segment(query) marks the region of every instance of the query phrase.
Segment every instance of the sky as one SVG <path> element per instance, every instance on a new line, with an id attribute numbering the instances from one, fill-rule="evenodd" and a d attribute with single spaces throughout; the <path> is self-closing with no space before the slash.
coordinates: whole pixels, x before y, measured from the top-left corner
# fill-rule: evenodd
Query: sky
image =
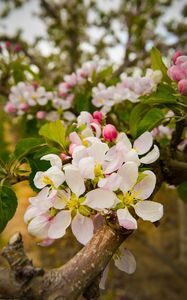
<path id="1" fill-rule="evenodd" d="M 30 42 L 34 41 L 35 37 L 40 36 L 47 37 L 45 25 L 35 14 L 39 11 L 39 0 L 33 0 L 29 1 L 19 9 L 14 10 L 8 17 L 9 18 L 0 20 L 0 33 L 14 34 L 15 31 L 20 28 L 23 29 L 23 38 Z M 186 4 L 186 0 L 175 0 L 172 6 L 166 11 L 164 15 L 160 20 L 159 25 L 157 31 L 161 32 L 168 40 L 173 38 L 172 36 L 168 36 L 168 32 L 164 29 L 163 24 L 166 21 L 168 21 L 173 18 L 180 18 L 180 14 L 182 7 Z M 122 59 L 124 52 L 124 46 L 120 44 L 114 48 L 109 49 L 109 55 L 112 60 L 116 63 Z M 97 0 L 100 6 L 103 10 L 107 10 L 114 9 L 119 4 L 120 0 L 103 0 L 101 1 Z M 40 48 L 44 55 L 48 55 L 50 53 L 51 49 L 49 44 L 44 42 L 40 44 Z M 98 32 L 93 28 L 90 33 L 94 37 L 98 36 Z M 0 9 L 2 8 L 2 4 L 1 0 L 0 1 Z M 88 45 L 83 45 L 83 47 L 87 47 L 88 51 Z"/>

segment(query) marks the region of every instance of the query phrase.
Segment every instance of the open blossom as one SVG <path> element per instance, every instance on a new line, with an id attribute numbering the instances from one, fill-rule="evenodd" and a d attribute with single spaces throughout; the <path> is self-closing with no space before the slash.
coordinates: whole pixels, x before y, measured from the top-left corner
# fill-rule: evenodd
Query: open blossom
<path id="1" fill-rule="evenodd" d="M 29 199 L 30 204 L 26 211 L 24 219 L 28 226 L 29 233 L 37 237 L 40 241 L 40 245 L 45 246 L 49 245 L 55 240 L 64 236 L 68 227 L 70 227 L 77 240 L 84 245 L 87 244 L 92 237 L 96 229 L 94 220 L 99 216 L 104 219 L 111 214 L 115 214 L 120 226 L 128 230 L 133 230 L 137 229 L 137 221 L 138 217 L 153 222 L 159 221 L 163 214 L 163 208 L 161 204 L 150 201 L 149 198 L 155 188 L 156 180 L 155 174 L 151 171 L 141 169 L 142 164 L 148 164 L 153 162 L 159 157 L 159 151 L 156 145 L 152 149 L 153 139 L 151 133 L 146 132 L 136 139 L 132 145 L 125 133 L 118 133 L 115 130 L 115 139 L 112 131 L 112 137 L 105 139 L 100 133 L 110 125 L 110 129 L 114 129 L 112 124 L 106 125 L 102 114 L 98 113 L 91 114 L 87 112 L 83 112 L 78 116 L 75 130 L 69 134 L 68 141 L 70 142 L 71 156 L 64 150 L 59 156 L 51 153 L 40 158 L 49 162 L 50 166 L 46 171 L 38 171 L 34 178 L 34 185 L 41 190 L 36 196 Z M 128 249 L 121 248 L 114 256 L 115 264 L 118 268 L 130 274 L 134 272 L 136 265 L 135 259 Z M 95 129 L 92 124 L 96 125 Z"/>
<path id="2" fill-rule="evenodd" d="M 94 106 L 102 108 L 102 112 L 109 112 L 112 106 L 123 101 L 128 100 L 134 103 L 140 101 L 137 99 L 141 96 L 149 94 L 154 91 L 155 91 L 158 84 L 162 78 L 162 73 L 158 70 L 154 71 L 149 68 L 146 72 L 145 76 L 128 76 L 124 73 L 120 75 L 121 81 L 116 86 L 112 86 L 106 87 L 103 83 L 99 83 L 98 86 L 92 89 L 92 102 Z"/>
<path id="3" fill-rule="evenodd" d="M 42 106 L 46 105 L 51 98 L 52 98 L 52 94 L 51 92 L 47 92 L 44 87 L 40 86 L 34 87 L 34 85 L 22 82 L 19 82 L 17 85 L 12 87 L 10 93 L 9 97 L 9 101 L 5 107 L 6 111 L 11 113 L 10 106 L 11 104 L 15 108 L 17 115 L 22 115 L 27 111 L 28 111 L 30 107 L 33 107 L 37 105 Z"/>

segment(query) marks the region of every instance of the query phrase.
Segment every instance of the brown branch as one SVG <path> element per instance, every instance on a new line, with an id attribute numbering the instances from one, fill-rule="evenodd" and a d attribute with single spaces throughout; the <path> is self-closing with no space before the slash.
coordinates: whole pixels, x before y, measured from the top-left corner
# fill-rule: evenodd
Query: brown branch
<path id="1" fill-rule="evenodd" d="M 104 225 L 97 231 L 91 241 L 69 261 L 63 266 L 57 269 L 53 269 L 45 272 L 42 270 L 34 267 L 32 263 L 26 256 L 24 252 L 21 236 L 17 234 L 12 237 L 9 243 L 3 250 L 3 255 L 9 263 L 11 269 L 0 272 L 0 297 L 6 299 L 13 299 L 17 298 L 22 299 L 45 300 L 49 298 L 52 300 L 58 299 L 71 300 L 77 299 L 80 294 L 84 293 L 88 295 L 89 288 L 102 272 L 120 245 L 132 232 L 130 231 L 117 231 L 106 225 Z M 87 296 L 87 299 L 94 299 L 90 297 Z"/>

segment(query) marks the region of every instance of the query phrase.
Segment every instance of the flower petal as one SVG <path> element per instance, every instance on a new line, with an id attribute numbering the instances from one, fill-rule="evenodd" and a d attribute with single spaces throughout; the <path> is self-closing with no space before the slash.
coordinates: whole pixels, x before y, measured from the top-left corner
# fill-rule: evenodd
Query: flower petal
<path id="1" fill-rule="evenodd" d="M 69 211 L 62 211 L 58 213 L 51 221 L 48 232 L 48 237 L 52 239 L 57 239 L 65 235 L 66 230 L 69 225 L 70 225 L 71 221 L 71 212 Z"/>
<path id="2" fill-rule="evenodd" d="M 137 222 L 135 218 L 130 214 L 127 208 L 123 208 L 125 209 L 118 209 L 117 211 L 117 215 L 120 226 L 124 227 L 124 228 L 129 230 L 133 230 L 137 229 Z"/>
<path id="3" fill-rule="evenodd" d="M 71 142 L 72 143 L 76 145 L 82 145 L 82 142 L 79 136 L 76 132 L 72 132 L 69 134 L 69 138 Z"/>
<path id="4" fill-rule="evenodd" d="M 137 182 L 138 174 L 138 167 L 136 163 L 134 162 L 126 162 L 118 171 L 117 173 L 122 177 L 120 188 L 123 192 L 124 193 L 125 193 L 131 189 L 135 184 Z"/>
<path id="5" fill-rule="evenodd" d="M 152 151 L 151 151 L 146 155 L 140 159 L 140 162 L 145 164 L 149 164 L 155 162 L 158 158 L 160 154 L 159 148 L 155 145 L 154 146 L 154 147 Z"/>
<path id="6" fill-rule="evenodd" d="M 133 149 L 131 149 L 131 150 L 125 153 L 123 153 L 124 159 L 123 161 L 126 162 L 130 161 L 135 162 L 139 167 L 140 163 L 140 162 L 137 151 Z"/>
<path id="7" fill-rule="evenodd" d="M 122 247 L 120 247 L 120 256 L 119 258 L 115 258 L 114 256 L 115 265 L 118 269 L 127 273 L 127 274 L 131 274 L 135 272 L 136 268 L 136 261 L 132 253 L 127 249 L 122 249 Z"/>
<path id="8" fill-rule="evenodd" d="M 145 132 L 140 136 L 136 139 L 133 145 L 133 147 L 138 153 L 140 155 L 145 153 L 148 152 L 151 147 L 153 143 L 153 138 L 151 133 L 147 131 L 148 132 Z"/>
<path id="9" fill-rule="evenodd" d="M 86 179 L 94 179 L 95 176 L 94 171 L 94 158 L 92 157 L 86 157 L 82 159 L 79 162 L 78 167 L 80 171 L 81 176 Z"/>
<path id="10" fill-rule="evenodd" d="M 48 154 L 46 155 L 42 157 L 41 156 L 41 160 L 51 161 L 50 162 L 51 166 L 55 166 L 59 168 L 60 170 L 62 167 L 62 162 L 59 156 L 54 154 Z"/>
<path id="11" fill-rule="evenodd" d="M 114 203 L 115 203 L 116 197 L 115 193 L 99 188 L 98 188 L 87 193 L 86 198 L 85 202 L 84 200 L 84 205 L 86 205 L 90 207 L 99 211 L 104 209 L 113 207 Z"/>
<path id="12" fill-rule="evenodd" d="M 159 203 L 147 200 L 146 200 L 142 202 L 138 202 L 138 203 L 134 205 L 134 207 L 136 214 L 144 220 L 150 221 L 153 222 L 157 221 L 161 219 L 163 215 L 163 205 Z"/>
<path id="13" fill-rule="evenodd" d="M 77 198 L 78 197 L 85 192 L 85 186 L 84 181 L 80 174 L 80 172 L 78 168 L 70 164 L 68 166 L 67 164 L 64 168 L 65 173 L 66 181 L 69 187 L 72 191 L 72 192 L 76 194 Z"/>
<path id="14" fill-rule="evenodd" d="M 132 149 L 132 145 L 129 139 L 125 133 L 123 132 L 121 133 L 119 133 L 117 138 L 117 142 L 122 142 L 125 146 L 127 149 L 128 150 L 130 151 Z"/>
<path id="15" fill-rule="evenodd" d="M 44 172 L 44 176 L 46 176 L 50 179 L 51 179 L 52 182 L 55 188 L 58 188 L 65 180 L 65 176 L 64 174 L 58 167 L 54 166 L 52 167 L 46 171 Z"/>
<path id="16" fill-rule="evenodd" d="M 41 189 L 47 185 L 42 181 L 44 174 L 45 173 L 40 171 L 38 172 L 37 172 L 33 180 L 34 181 L 34 185 L 39 189 Z"/>
<path id="17" fill-rule="evenodd" d="M 92 156 L 95 160 L 95 161 L 99 163 L 103 163 L 105 156 L 105 155 L 109 148 L 107 144 L 105 143 L 100 142 L 96 142 L 92 144 L 88 149 L 89 156 Z"/>
<path id="18" fill-rule="evenodd" d="M 69 200 L 70 196 L 70 193 L 67 192 L 63 190 L 58 190 L 54 198 L 53 203 L 53 207 L 57 209 L 61 209 L 65 208 L 66 205 L 68 200 Z"/>
<path id="19" fill-rule="evenodd" d="M 99 288 L 103 290 L 105 289 L 105 286 L 108 275 L 109 269 L 109 264 L 108 264 L 102 273 L 101 279 L 99 284 Z"/>
<path id="20" fill-rule="evenodd" d="M 121 182 L 121 177 L 116 173 L 112 173 L 112 174 L 106 177 L 107 178 L 100 179 L 98 183 L 98 187 L 111 191 L 117 191 L 115 190 L 119 189 Z"/>
<path id="21" fill-rule="evenodd" d="M 152 193 L 155 187 L 156 183 L 156 178 L 155 174 L 151 171 L 145 171 L 141 173 L 145 175 L 146 175 L 140 182 L 135 185 L 132 192 L 133 192 L 135 198 L 140 199 L 145 199 L 149 198 L 149 197 Z"/>
<path id="22" fill-rule="evenodd" d="M 48 215 L 40 215 L 36 217 L 29 223 L 28 228 L 28 232 L 32 235 L 42 239 L 44 239 L 48 237 L 48 229 L 50 224 L 49 223 Z"/>
<path id="23" fill-rule="evenodd" d="M 79 213 L 77 213 L 73 220 L 71 225 L 72 231 L 76 238 L 81 244 L 86 245 L 92 237 L 93 235 L 94 228 L 93 221 L 89 218 L 84 216 Z"/>

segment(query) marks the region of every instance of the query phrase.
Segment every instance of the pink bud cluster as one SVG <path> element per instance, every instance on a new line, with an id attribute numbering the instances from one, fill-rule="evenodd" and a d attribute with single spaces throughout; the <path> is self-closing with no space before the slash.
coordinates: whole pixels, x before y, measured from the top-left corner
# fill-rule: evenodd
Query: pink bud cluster
<path id="1" fill-rule="evenodd" d="M 187 56 L 180 52 L 176 52 L 173 56 L 173 58 L 172 59 L 174 64 L 168 69 L 168 76 L 174 81 L 178 82 L 178 90 L 182 95 L 187 96 Z"/>
<path id="2" fill-rule="evenodd" d="M 20 52 L 22 49 L 20 44 L 18 43 L 14 44 L 7 40 L 6 42 L 5 40 L 4 46 L 5 44 L 5 48 L 9 51 L 12 51 L 16 53 Z"/>

